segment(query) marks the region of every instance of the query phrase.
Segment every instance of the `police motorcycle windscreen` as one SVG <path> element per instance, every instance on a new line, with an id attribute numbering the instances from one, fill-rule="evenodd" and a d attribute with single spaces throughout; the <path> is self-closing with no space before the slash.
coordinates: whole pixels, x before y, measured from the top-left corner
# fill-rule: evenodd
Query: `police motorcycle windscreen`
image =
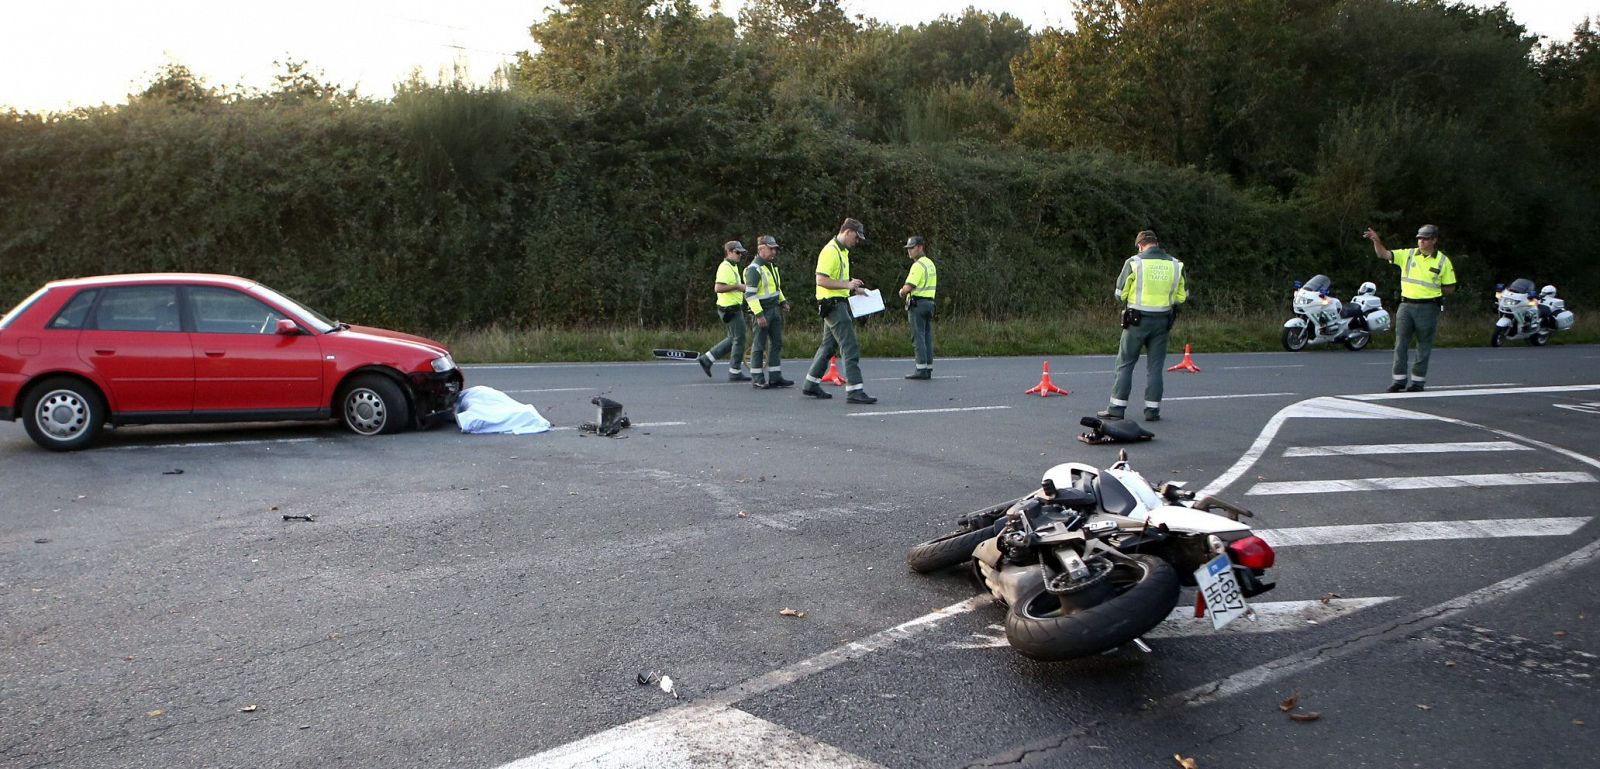
<path id="1" fill-rule="evenodd" d="M 907 557 L 914 570 L 925 571 L 927 547 L 940 542 L 970 549 L 960 559 L 945 547 L 946 565 L 968 564 L 983 585 L 1006 608 L 1005 633 L 1011 648 L 1031 658 L 1048 661 L 1090 656 L 1130 643 L 1148 651 L 1140 637 L 1169 617 L 1185 585 L 1200 586 L 1201 575 L 1224 574 L 1235 595 L 1250 598 L 1274 587 L 1263 578 L 1276 559 L 1269 545 L 1250 531 L 1247 510 L 1208 496 L 1198 497 L 1169 482 L 1156 489 L 1123 460 L 1104 470 L 1082 463 L 1060 463 L 1045 473 L 1038 488 L 1026 496 L 962 516 L 957 533 L 913 547 Z"/>

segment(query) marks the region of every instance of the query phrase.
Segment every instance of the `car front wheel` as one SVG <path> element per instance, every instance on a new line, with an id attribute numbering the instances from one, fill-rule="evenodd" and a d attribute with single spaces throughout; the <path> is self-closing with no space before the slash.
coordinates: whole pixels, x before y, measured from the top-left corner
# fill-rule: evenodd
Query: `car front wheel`
<path id="1" fill-rule="evenodd" d="M 375 374 L 366 374 L 355 378 L 343 388 L 338 402 L 341 420 L 348 429 L 357 434 L 367 436 L 397 432 L 410 422 L 410 412 L 409 405 L 399 385 L 389 378 Z"/>
<path id="2" fill-rule="evenodd" d="M 101 430 L 107 415 L 107 409 L 98 391 L 92 386 L 80 380 L 60 377 L 42 381 L 31 389 L 21 411 L 27 433 L 39 445 L 52 451 L 71 451 L 84 448 L 94 440 Z"/>

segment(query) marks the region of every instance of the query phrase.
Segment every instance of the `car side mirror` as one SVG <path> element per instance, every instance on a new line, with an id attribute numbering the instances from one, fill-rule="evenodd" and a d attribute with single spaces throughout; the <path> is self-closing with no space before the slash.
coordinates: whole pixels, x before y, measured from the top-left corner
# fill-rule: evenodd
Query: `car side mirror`
<path id="1" fill-rule="evenodd" d="M 279 335 L 292 336 L 301 334 L 301 330 L 298 324 L 293 320 L 286 318 L 281 318 L 277 321 L 275 334 Z"/>

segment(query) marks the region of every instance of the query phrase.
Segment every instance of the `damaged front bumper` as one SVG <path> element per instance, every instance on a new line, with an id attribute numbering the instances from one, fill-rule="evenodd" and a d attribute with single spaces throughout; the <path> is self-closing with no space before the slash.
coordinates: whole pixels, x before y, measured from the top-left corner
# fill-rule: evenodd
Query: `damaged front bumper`
<path id="1" fill-rule="evenodd" d="M 417 372 L 409 375 L 409 382 L 416 418 L 419 425 L 441 415 L 448 414 L 453 415 L 455 407 L 464 386 L 464 378 L 458 367 L 442 372 Z"/>

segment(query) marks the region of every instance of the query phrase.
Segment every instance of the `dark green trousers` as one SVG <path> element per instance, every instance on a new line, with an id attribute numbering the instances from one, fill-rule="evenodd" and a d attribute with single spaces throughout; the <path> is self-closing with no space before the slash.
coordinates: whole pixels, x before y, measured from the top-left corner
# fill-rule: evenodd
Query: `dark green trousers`
<path id="1" fill-rule="evenodd" d="M 734 307 L 731 320 L 725 321 L 726 336 L 706 353 L 714 362 L 731 351 L 730 364 L 730 373 L 741 372 L 746 344 L 746 327 L 745 314 L 742 307 Z M 719 314 L 723 309 L 719 308 Z"/>
<path id="2" fill-rule="evenodd" d="M 908 310 L 908 320 L 911 328 L 915 359 L 915 368 L 919 371 L 932 369 L 934 352 L 933 339 L 933 320 L 935 312 L 935 303 L 933 299 L 916 299 L 914 303 Z"/>
<path id="3" fill-rule="evenodd" d="M 1414 340 L 1417 348 L 1416 362 L 1410 366 L 1409 379 L 1416 383 L 1424 383 L 1427 376 L 1430 358 L 1442 305 L 1435 303 L 1402 302 L 1397 310 L 1395 319 L 1396 341 L 1392 372 L 1394 381 L 1405 381 L 1408 377 L 1409 348 Z"/>
<path id="4" fill-rule="evenodd" d="M 838 357 L 847 386 L 847 391 L 862 390 L 864 386 L 859 364 L 859 348 L 854 329 L 854 320 L 847 301 L 839 301 L 824 320 L 822 338 L 807 375 L 807 386 L 814 387 L 820 384 L 822 377 L 826 375 L 830 358 Z"/>
<path id="5" fill-rule="evenodd" d="M 1170 314 L 1145 312 L 1140 323 L 1123 330 L 1116 362 L 1116 375 L 1110 405 L 1116 410 L 1126 409 L 1131 391 L 1133 370 L 1142 350 L 1147 357 L 1147 370 L 1144 408 L 1159 409 L 1163 391 L 1163 375 L 1170 324 Z"/>
<path id="6" fill-rule="evenodd" d="M 781 378 L 784 316 L 780 303 L 774 301 L 769 305 L 764 302 L 762 315 L 756 317 L 767 318 L 767 325 L 764 329 L 752 320 L 752 330 L 754 338 L 750 361 L 752 369 L 752 375 L 758 379 L 765 377 Z"/>

